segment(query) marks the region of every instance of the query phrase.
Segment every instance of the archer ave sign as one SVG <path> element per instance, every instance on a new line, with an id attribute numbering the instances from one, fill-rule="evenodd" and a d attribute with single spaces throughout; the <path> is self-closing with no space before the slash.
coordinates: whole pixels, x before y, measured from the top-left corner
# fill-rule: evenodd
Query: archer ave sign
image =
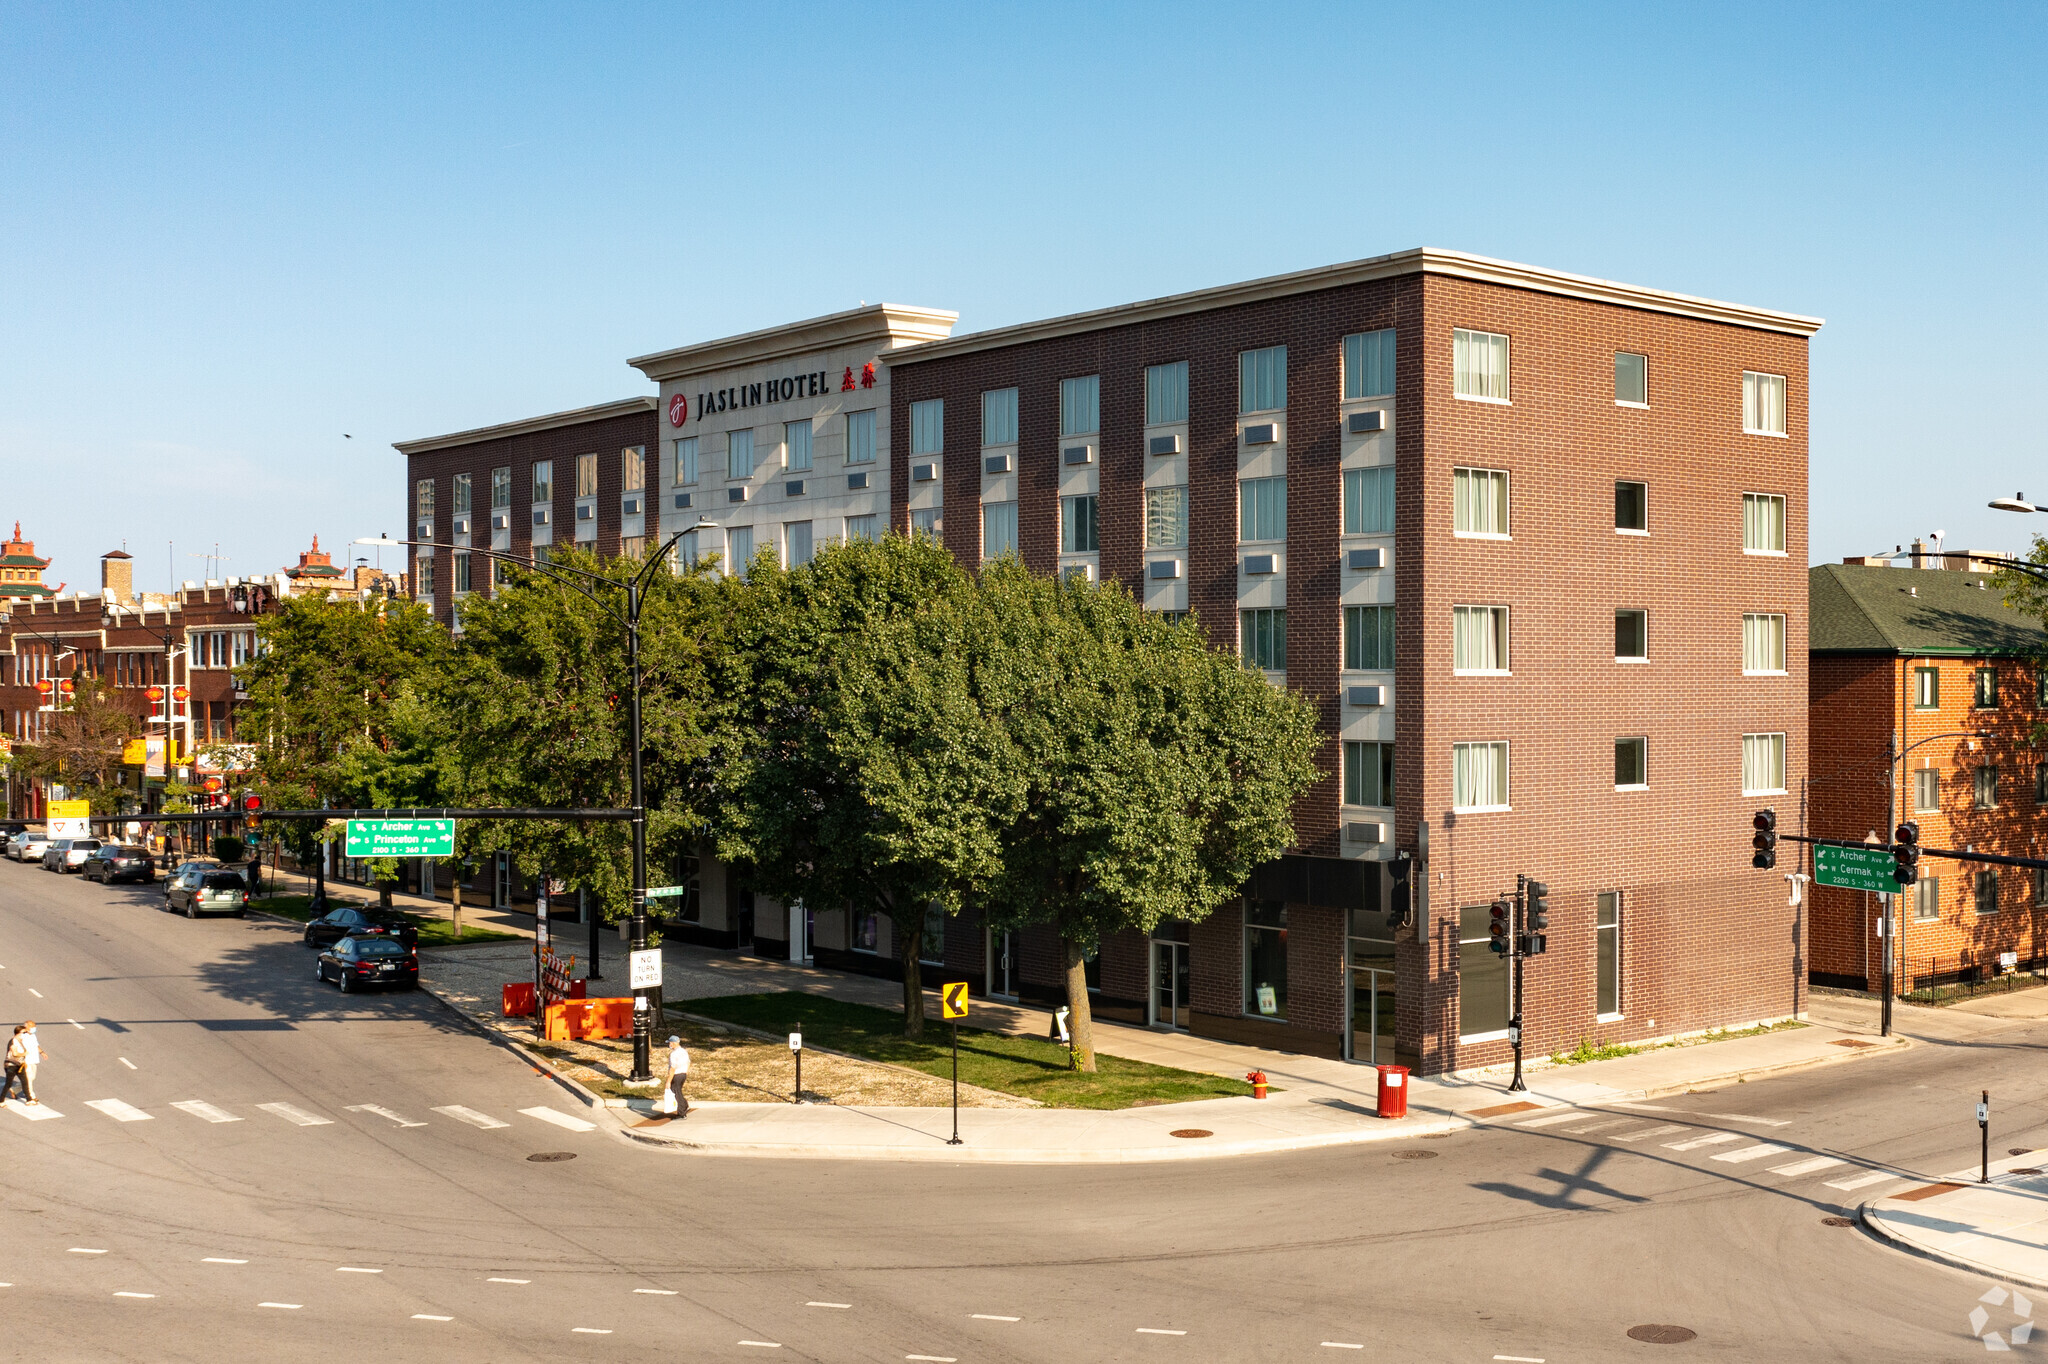
<path id="1" fill-rule="evenodd" d="M 1887 894 L 1897 894 L 1900 889 L 1893 875 L 1897 863 L 1889 848 L 1881 846 L 1848 847 L 1819 845 L 1815 847 L 1815 880 L 1820 884 L 1841 888 Z"/>
<path id="2" fill-rule="evenodd" d="M 347 821 L 346 856 L 353 858 L 403 857 L 452 857 L 455 828 L 454 819 L 353 819 Z"/>

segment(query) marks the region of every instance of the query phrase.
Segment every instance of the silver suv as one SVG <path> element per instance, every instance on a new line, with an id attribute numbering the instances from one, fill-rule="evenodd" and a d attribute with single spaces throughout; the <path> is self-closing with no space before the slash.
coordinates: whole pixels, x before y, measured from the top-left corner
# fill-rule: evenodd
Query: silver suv
<path id="1" fill-rule="evenodd" d="M 101 840 L 86 838 L 82 839 L 62 839 L 51 842 L 44 852 L 42 861 L 45 869 L 62 873 L 77 871 L 91 854 L 102 846 Z"/>

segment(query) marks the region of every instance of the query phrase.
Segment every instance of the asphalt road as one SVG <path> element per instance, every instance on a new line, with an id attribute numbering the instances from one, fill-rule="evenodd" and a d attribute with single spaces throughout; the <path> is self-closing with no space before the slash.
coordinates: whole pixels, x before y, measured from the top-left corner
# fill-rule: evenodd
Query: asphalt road
<path id="1" fill-rule="evenodd" d="M 1987 1284 L 1822 1222 L 1871 1194 L 1833 1183 L 1952 1171 L 1976 1158 L 1975 1092 L 1995 1091 L 1995 1151 L 2048 1143 L 2039 1025 L 2015 1024 L 1970 1047 L 1928 1043 L 1902 1055 L 1522 1128 L 1522 1115 L 1455 1136 L 1278 1156 L 1119 1169 L 731 1160 L 653 1149 L 571 1125 L 587 1111 L 561 1088 L 421 994 L 344 997 L 319 983 L 295 929 L 250 920 L 189 921 L 156 912 L 158 887 L 100 887 L 0 862 L 0 1018 L 36 1017 L 49 1053 L 40 1092 L 54 1119 L 0 1114 L 0 1357 L 30 1360 L 605 1359 L 893 1361 L 1528 1360 L 1924 1360 L 1981 1356 L 1967 1319 Z M 1647 1323 L 1690 1328 L 1690 1343 L 1642 1344 L 1625 1333 Z"/>

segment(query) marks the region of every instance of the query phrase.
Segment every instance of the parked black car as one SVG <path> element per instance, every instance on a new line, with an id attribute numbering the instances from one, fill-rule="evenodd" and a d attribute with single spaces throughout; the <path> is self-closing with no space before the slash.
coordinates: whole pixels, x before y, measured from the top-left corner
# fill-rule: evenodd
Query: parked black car
<path id="1" fill-rule="evenodd" d="M 130 880 L 148 883 L 155 880 L 155 865 L 153 857 L 146 848 L 134 845 L 103 844 L 100 848 L 91 853 L 80 868 L 83 879 L 97 880 L 104 884 Z"/>
<path id="2" fill-rule="evenodd" d="M 410 950 L 417 944 L 418 928 L 406 915 L 373 907 L 343 906 L 332 910 L 327 914 L 308 923 L 304 935 L 305 945 L 324 948 L 351 934 L 395 939 Z"/>
<path id="3" fill-rule="evenodd" d="M 240 917 L 246 914 L 248 898 L 247 886 L 238 874 L 213 866 L 189 864 L 165 882 L 163 909 L 174 911 L 181 910 L 189 918 L 196 918 L 205 913 L 228 913 Z"/>
<path id="4" fill-rule="evenodd" d="M 418 982 L 418 959 L 415 952 L 391 936 L 352 934 L 338 939 L 316 959 L 316 977 L 321 980 L 334 979 L 343 994 L 370 985 L 399 985 L 416 989 Z"/>

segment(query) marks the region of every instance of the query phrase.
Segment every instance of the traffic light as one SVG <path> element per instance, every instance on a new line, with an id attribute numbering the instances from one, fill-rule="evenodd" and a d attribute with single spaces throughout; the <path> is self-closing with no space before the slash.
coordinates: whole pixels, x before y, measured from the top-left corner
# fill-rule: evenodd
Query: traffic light
<path id="1" fill-rule="evenodd" d="M 1752 843 L 1753 849 L 1752 868 L 1766 870 L 1775 868 L 1778 837 L 1776 830 L 1777 819 L 1774 808 L 1757 811 L 1753 817 L 1754 832 Z"/>
<path id="2" fill-rule="evenodd" d="M 1894 882 L 1902 887 L 1917 884 L 1917 865 L 1920 855 L 1919 841 L 1920 831 L 1917 822 L 1906 821 L 1896 827 L 1893 851 L 1895 860 Z"/>
<path id="3" fill-rule="evenodd" d="M 1506 898 L 1498 898 L 1490 906 L 1490 930 L 1489 949 L 1499 955 L 1508 955 L 1510 948 L 1510 923 L 1512 906 Z"/>
<path id="4" fill-rule="evenodd" d="M 1525 926 L 1526 932 L 1525 955 L 1539 955 L 1547 950 L 1548 902 L 1548 887 L 1546 883 L 1531 881 L 1526 884 L 1527 905 Z"/>
<path id="5" fill-rule="evenodd" d="M 252 831 L 259 827 L 263 802 L 262 796 L 253 793 L 246 793 L 240 799 L 239 803 L 248 827 Z"/>

